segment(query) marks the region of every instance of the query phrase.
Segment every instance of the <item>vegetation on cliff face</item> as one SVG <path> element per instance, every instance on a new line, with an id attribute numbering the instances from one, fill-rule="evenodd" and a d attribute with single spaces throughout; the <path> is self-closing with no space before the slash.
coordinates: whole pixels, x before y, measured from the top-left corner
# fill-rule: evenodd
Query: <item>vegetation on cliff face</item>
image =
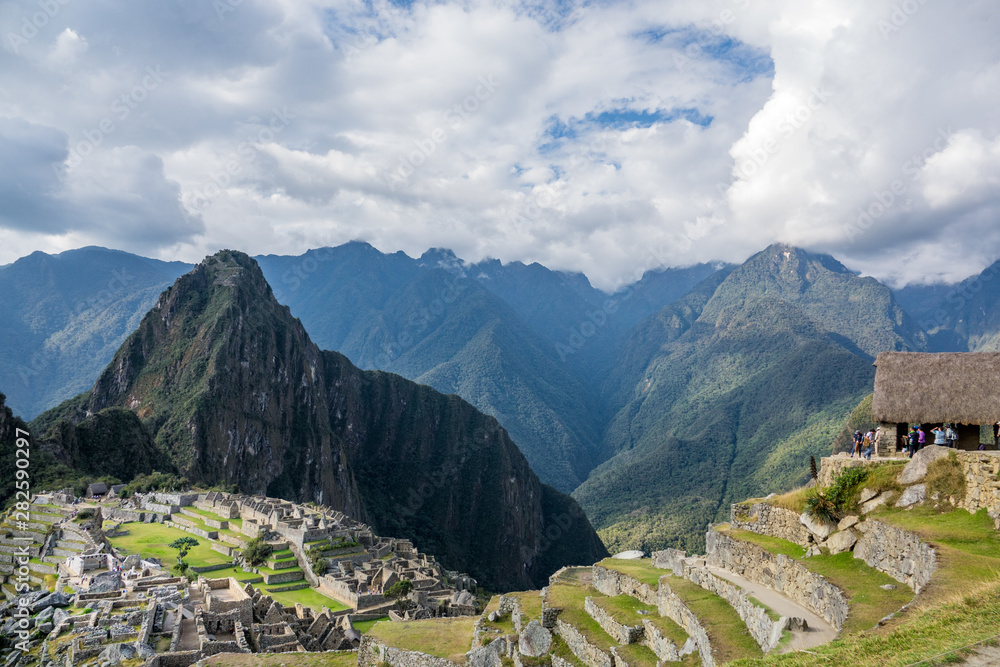
<path id="1" fill-rule="evenodd" d="M 116 354 L 90 392 L 37 419 L 54 449 L 69 459 L 93 455 L 95 463 L 112 469 L 115 457 L 132 459 L 122 473 L 147 472 L 167 457 L 174 468 L 195 482 L 234 484 L 242 491 L 329 504 L 370 523 L 381 533 L 410 537 L 450 568 L 467 571 L 489 587 L 502 588 L 536 585 L 561 564 L 591 562 L 606 552 L 583 513 L 572 499 L 542 485 L 500 424 L 455 395 L 447 396 L 390 373 L 358 370 L 343 354 L 320 351 L 286 307 L 278 304 L 254 260 L 239 252 L 223 251 L 204 261 L 170 287 Z M 105 452 L 91 453 L 93 437 L 103 438 Z"/>

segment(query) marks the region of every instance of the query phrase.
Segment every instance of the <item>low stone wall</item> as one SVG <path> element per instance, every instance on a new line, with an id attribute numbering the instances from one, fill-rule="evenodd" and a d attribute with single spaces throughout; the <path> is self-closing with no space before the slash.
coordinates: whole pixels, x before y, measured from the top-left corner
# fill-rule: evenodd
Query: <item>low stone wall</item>
<path id="1" fill-rule="evenodd" d="M 595 589 L 611 597 L 622 594 L 630 595 L 647 604 L 654 605 L 658 604 L 658 597 L 657 592 L 654 588 L 627 575 L 595 564 L 592 569 L 593 573 L 593 585 Z"/>
<path id="2" fill-rule="evenodd" d="M 638 642 L 643 638 L 644 632 L 643 626 L 627 626 L 619 622 L 610 614 L 595 602 L 593 598 L 586 597 L 584 607 L 585 612 L 599 624 L 603 630 L 621 644 L 630 644 Z"/>
<path id="3" fill-rule="evenodd" d="M 175 520 L 171 520 L 164 522 L 169 526 L 197 535 L 206 539 L 216 540 L 218 537 L 217 531 L 209 531 L 193 526 L 187 525 Z"/>
<path id="4" fill-rule="evenodd" d="M 957 452 L 959 462 L 963 470 L 966 482 L 966 496 L 959 506 L 973 513 L 985 508 L 994 520 L 998 529 L 1000 529 L 1000 452 Z"/>
<path id="5" fill-rule="evenodd" d="M 644 637 L 642 644 L 650 648 L 660 661 L 669 662 L 679 662 L 684 656 L 697 650 L 695 643 L 690 637 L 683 647 L 679 647 L 671 640 L 662 634 L 658 628 L 649 619 L 643 619 Z"/>
<path id="6" fill-rule="evenodd" d="M 789 619 L 782 617 L 777 620 L 772 620 L 765 609 L 751 601 L 750 597 L 741 589 L 730 582 L 724 580 L 701 568 L 693 568 L 686 574 L 686 578 L 727 601 L 737 613 L 763 652 L 768 652 L 777 646 L 781 639 L 783 632 L 789 625 Z"/>
<path id="7" fill-rule="evenodd" d="M 756 503 L 752 505 L 747 505 L 738 503 L 731 506 L 730 524 L 732 528 L 780 538 L 805 546 L 809 546 L 810 534 L 800 520 L 800 514 L 788 509 L 773 506 L 767 503 Z"/>
<path id="8" fill-rule="evenodd" d="M 854 557 L 863 560 L 866 564 L 887 574 L 898 581 L 905 584 L 918 593 L 927 585 L 936 567 L 936 554 L 934 549 L 921 541 L 917 535 L 896 527 L 874 520 L 867 520 L 854 527 L 863 534 L 854 547 Z"/>
<path id="9" fill-rule="evenodd" d="M 575 656 L 589 667 L 615 667 L 612 657 L 591 643 L 573 626 L 557 618 L 555 625 L 555 631 L 566 643 Z"/>
<path id="10" fill-rule="evenodd" d="M 387 663 L 393 667 L 456 667 L 456 663 L 445 659 L 414 651 L 410 651 L 388 646 L 374 639 L 369 635 L 363 635 L 358 652 L 358 667 L 378 667 L 382 662 Z"/>
<path id="11" fill-rule="evenodd" d="M 704 627 L 698 618 L 671 589 L 669 583 L 669 576 L 665 575 L 659 579 L 658 603 L 657 605 L 659 614 L 672 620 L 680 626 L 689 636 L 697 648 L 701 661 L 702 667 L 714 667 L 715 664 L 708 635 Z"/>
<path id="12" fill-rule="evenodd" d="M 707 560 L 709 565 L 734 572 L 749 580 L 771 588 L 813 611 L 839 630 L 848 616 L 848 602 L 843 592 L 820 575 L 813 573 L 800 563 L 781 554 L 773 554 L 756 545 L 736 539 L 715 531 L 709 531 L 706 536 Z"/>
<path id="13" fill-rule="evenodd" d="M 273 574 L 267 573 L 259 573 L 263 576 L 266 585 L 289 583 L 303 578 L 303 572 L 300 570 L 293 570 L 291 571 L 279 571 Z"/>

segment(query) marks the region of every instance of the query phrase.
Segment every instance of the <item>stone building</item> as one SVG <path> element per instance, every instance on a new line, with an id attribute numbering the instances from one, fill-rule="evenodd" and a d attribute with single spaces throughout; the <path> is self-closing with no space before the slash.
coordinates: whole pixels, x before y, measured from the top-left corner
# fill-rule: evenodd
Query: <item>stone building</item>
<path id="1" fill-rule="evenodd" d="M 977 450 L 980 443 L 980 425 L 993 427 L 1000 419 L 1000 353 L 938 353 L 882 352 L 875 360 L 876 372 L 872 409 L 873 419 L 881 424 L 882 455 L 901 451 L 905 445 L 902 439 L 911 424 L 921 424 L 929 434 L 934 427 L 949 424 L 954 427 L 959 437 L 956 448 L 964 450 Z M 995 441 L 987 449 L 997 449 Z"/>

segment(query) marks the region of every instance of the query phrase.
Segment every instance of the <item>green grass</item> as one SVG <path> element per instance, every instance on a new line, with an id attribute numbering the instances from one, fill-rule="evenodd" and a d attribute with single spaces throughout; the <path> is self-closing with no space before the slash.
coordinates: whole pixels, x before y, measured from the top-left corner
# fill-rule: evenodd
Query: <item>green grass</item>
<path id="1" fill-rule="evenodd" d="M 257 569 L 263 574 L 267 574 L 271 575 L 288 573 L 293 572 L 297 572 L 301 573 L 302 571 L 300 567 L 286 568 L 275 570 L 269 568 L 265 566 L 259 566 Z"/>
<path id="2" fill-rule="evenodd" d="M 325 607 L 334 612 L 350 608 L 348 606 L 334 599 L 322 594 L 318 590 L 310 588 L 300 589 L 300 590 L 281 592 L 270 592 L 265 590 L 264 593 L 273 599 L 288 607 L 294 607 L 297 602 L 318 611 L 320 611 Z"/>
<path id="3" fill-rule="evenodd" d="M 910 510 L 882 509 L 873 515 L 877 519 L 915 533 L 937 550 L 938 566 L 929 585 L 921 595 L 920 601 L 925 604 L 976 589 L 979 585 L 1000 579 L 1000 536 L 984 508 L 973 515 L 963 509 L 941 514 L 929 506 L 917 506 Z"/>
<path id="4" fill-rule="evenodd" d="M 488 618 L 489 614 L 499 609 L 501 596 L 497 595 L 492 597 L 481 615 L 483 619 L 483 626 L 489 630 L 499 630 L 501 634 L 506 635 L 515 634 L 515 630 L 512 618 L 512 614 L 507 615 L 495 622 L 489 621 Z"/>
<path id="5" fill-rule="evenodd" d="M 589 597 L 597 599 L 607 597 L 594 589 L 580 585 L 564 583 L 558 583 L 548 586 L 547 600 L 550 606 L 564 609 L 559 618 L 577 629 L 594 645 L 604 651 L 617 644 L 584 609 L 585 599 Z"/>
<path id="6" fill-rule="evenodd" d="M 211 540 L 168 526 L 162 524 L 132 522 L 123 526 L 129 531 L 128 535 L 110 538 L 111 544 L 126 554 L 139 554 L 145 557 L 159 557 L 166 567 L 176 562 L 178 551 L 167 546 L 170 542 L 182 537 L 193 537 L 198 540 L 199 545 L 191 549 L 185 559 L 191 567 L 230 563 L 232 559 L 210 549 Z"/>
<path id="7" fill-rule="evenodd" d="M 626 661 L 629 667 L 656 667 L 658 664 L 658 658 L 652 650 L 645 646 L 640 644 L 622 645 L 616 649 L 617 654 Z"/>
<path id="8" fill-rule="evenodd" d="M 850 665 L 854 667 L 901 667 L 909 665 L 955 664 L 958 654 L 942 655 L 985 640 L 996 638 L 1000 630 L 996 621 L 1000 616 L 1000 584 L 980 584 L 977 591 L 965 596 L 955 596 L 952 600 L 939 605 L 909 613 L 902 620 L 872 631 L 841 636 L 831 643 L 802 652 L 772 655 L 756 660 L 742 660 L 732 663 L 730 667 L 763 667 L 773 665 L 784 667 L 805 667 L 839 665 Z"/>
<path id="9" fill-rule="evenodd" d="M 867 566 L 862 560 L 854 559 L 851 551 L 835 555 L 819 555 L 804 559 L 805 548 L 781 539 L 743 531 L 727 531 L 731 537 L 754 543 L 773 553 L 783 554 L 798 561 L 809 570 L 825 577 L 844 592 L 848 599 L 849 614 L 842 631 L 848 633 L 869 629 L 873 627 L 884 617 L 897 611 L 914 597 L 909 588 L 883 573 Z M 879 587 L 887 584 L 896 586 L 895 590 L 884 590 Z"/>
<path id="10" fill-rule="evenodd" d="M 657 589 L 660 576 L 667 575 L 669 571 L 660 569 L 653 567 L 650 559 L 642 559 L 628 560 L 607 558 L 596 564 L 607 569 L 612 570 L 628 575 L 641 582 L 649 585 L 655 590 Z"/>
<path id="11" fill-rule="evenodd" d="M 520 604 L 522 615 L 522 620 L 525 625 L 532 620 L 540 620 L 542 615 L 542 608 L 543 600 L 539 591 L 521 592 L 509 593 L 510 596 L 517 598 Z"/>
<path id="12" fill-rule="evenodd" d="M 595 603 L 607 611 L 620 623 L 631 626 L 641 626 L 643 620 L 650 621 L 666 637 L 680 647 L 688 640 L 688 635 L 681 627 L 669 618 L 659 616 L 658 610 L 656 606 L 645 604 L 628 595 L 619 595 L 619 596 L 599 598 L 595 599 Z M 639 610 L 649 612 L 648 614 L 640 614 Z"/>
<path id="13" fill-rule="evenodd" d="M 230 521 L 232 520 L 226 519 L 215 513 L 191 506 L 186 506 L 182 509 L 186 512 L 190 511 L 204 518 L 205 518 L 217 521 Z M 188 515 L 182 514 L 182 516 L 186 516 L 188 518 L 193 518 Z"/>
<path id="14" fill-rule="evenodd" d="M 743 658 L 754 658 L 762 655 L 762 651 L 732 606 L 722 598 L 704 589 L 690 581 L 670 575 L 668 581 L 672 590 L 699 619 L 708 634 L 714 654 L 720 663 Z"/>
<path id="15" fill-rule="evenodd" d="M 376 619 L 367 621 L 361 621 L 353 623 L 355 630 L 362 634 L 366 633 L 377 623 L 384 620 L 388 620 L 388 616 Z"/>
<path id="16" fill-rule="evenodd" d="M 240 569 L 231 567 L 221 570 L 215 570 L 207 572 L 201 574 L 203 577 L 211 579 L 233 577 L 239 581 L 243 581 L 251 579 L 261 579 L 260 575 L 251 572 L 249 573 L 245 572 Z"/>
<path id="17" fill-rule="evenodd" d="M 478 617 L 471 616 L 467 617 L 434 619 L 400 622 L 385 621 L 376 624 L 367 632 L 370 636 L 390 646 L 421 652 L 451 660 L 457 663 L 465 663 L 465 654 L 471 649 L 475 623 Z"/>
<path id="18" fill-rule="evenodd" d="M 581 583 L 581 575 L 588 573 L 593 569 L 589 567 L 570 567 L 561 573 L 558 580 L 562 582 L 575 583 Z"/>
<path id="19" fill-rule="evenodd" d="M 357 667 L 357 652 L 345 652 L 318 652 L 269 654 L 265 653 L 239 654 L 234 653 L 217 655 L 206 658 L 202 661 L 205 667 Z"/>

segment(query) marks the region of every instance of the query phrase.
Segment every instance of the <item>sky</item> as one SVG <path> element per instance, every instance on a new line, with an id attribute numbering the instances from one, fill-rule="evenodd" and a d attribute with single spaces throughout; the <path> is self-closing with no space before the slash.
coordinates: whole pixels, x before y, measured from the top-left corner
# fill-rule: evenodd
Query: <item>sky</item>
<path id="1" fill-rule="evenodd" d="M 466 260 L 537 261 L 551 268 L 585 273 L 597 287 L 613 290 L 653 268 L 716 260 L 738 262 L 776 241 L 833 254 L 849 267 L 892 284 L 953 282 L 978 272 L 1000 256 L 1000 2 L 964 0 L 661 0 L 654 2 L 503 1 L 177 0 L 140 3 L 115 0 L 16 0 L 0 4 L 0 265 L 30 253 L 99 245 L 164 259 L 195 261 L 224 247 L 259 253 L 299 254 L 308 249 L 363 239 L 383 251 L 419 255 L 431 247 L 449 247 Z"/>

